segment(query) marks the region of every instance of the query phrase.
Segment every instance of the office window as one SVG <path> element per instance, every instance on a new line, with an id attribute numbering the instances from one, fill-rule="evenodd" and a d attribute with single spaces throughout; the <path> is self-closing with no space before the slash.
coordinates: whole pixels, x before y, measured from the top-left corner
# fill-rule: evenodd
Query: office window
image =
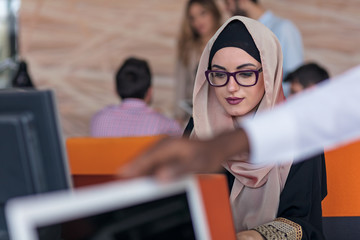
<path id="1" fill-rule="evenodd" d="M 17 40 L 17 32 L 18 12 L 20 5 L 20 0 L 0 0 L 0 88 L 4 88 L 9 86 L 11 77 L 12 77 L 17 66 L 16 61 L 18 53 Z"/>

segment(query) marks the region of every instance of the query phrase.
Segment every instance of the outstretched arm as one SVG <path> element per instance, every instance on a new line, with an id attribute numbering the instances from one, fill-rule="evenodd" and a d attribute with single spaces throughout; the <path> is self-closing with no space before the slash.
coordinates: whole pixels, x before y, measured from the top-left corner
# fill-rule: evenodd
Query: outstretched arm
<path id="1" fill-rule="evenodd" d="M 326 149 L 337 147 L 341 144 L 356 140 L 360 137 L 360 110 L 359 106 L 360 100 L 360 64 L 359 66 L 327 81 L 320 84 L 313 88 L 290 99 L 285 103 L 270 111 L 258 114 L 254 119 L 247 118 L 242 122 L 242 126 L 245 130 L 250 142 L 251 150 L 250 161 L 253 163 L 270 164 L 291 159 L 299 161 L 319 153 Z"/>
<path id="2" fill-rule="evenodd" d="M 215 172 L 221 169 L 221 163 L 230 157 L 239 153 L 249 153 L 249 148 L 248 139 L 244 130 L 240 129 L 236 131 L 224 133 L 212 139 L 203 141 L 199 140 L 190 140 L 182 138 L 166 138 L 160 141 L 148 151 L 138 157 L 126 167 L 121 170 L 121 176 L 126 177 L 135 177 L 147 175 L 154 175 L 162 180 L 172 179 L 187 173 L 204 173 Z"/>

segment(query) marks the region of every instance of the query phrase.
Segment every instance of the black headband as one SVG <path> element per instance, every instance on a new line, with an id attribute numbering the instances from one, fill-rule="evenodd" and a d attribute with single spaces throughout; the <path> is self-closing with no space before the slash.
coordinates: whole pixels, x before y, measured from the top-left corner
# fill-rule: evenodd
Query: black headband
<path id="1" fill-rule="evenodd" d="M 242 22 L 237 20 L 233 20 L 226 26 L 215 41 L 211 49 L 209 59 L 208 67 L 210 70 L 212 60 L 216 52 L 221 49 L 227 47 L 235 47 L 240 48 L 247 52 L 251 56 L 259 62 L 261 63 L 260 53 L 256 46 L 254 41 L 246 27 Z"/>

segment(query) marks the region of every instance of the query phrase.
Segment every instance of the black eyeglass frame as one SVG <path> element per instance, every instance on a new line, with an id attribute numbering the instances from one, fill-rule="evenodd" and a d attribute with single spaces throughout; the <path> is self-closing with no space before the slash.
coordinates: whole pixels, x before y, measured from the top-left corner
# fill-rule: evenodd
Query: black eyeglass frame
<path id="1" fill-rule="evenodd" d="M 259 75 L 263 70 L 261 67 L 259 70 L 242 70 L 234 72 L 231 73 L 231 72 L 216 70 L 206 70 L 205 73 L 206 78 L 209 84 L 214 87 L 222 87 L 227 85 L 230 79 L 230 76 L 234 76 L 233 77 L 238 85 L 245 87 L 250 87 L 256 85 L 258 81 Z M 241 73 L 243 72 L 252 72 L 255 74 L 256 78 L 255 83 L 250 85 L 244 85 L 239 83 L 236 78 L 236 74 Z M 223 73 L 227 75 L 227 79 L 225 83 L 221 85 L 216 85 L 212 84 L 209 78 L 209 74 L 211 73 Z"/>

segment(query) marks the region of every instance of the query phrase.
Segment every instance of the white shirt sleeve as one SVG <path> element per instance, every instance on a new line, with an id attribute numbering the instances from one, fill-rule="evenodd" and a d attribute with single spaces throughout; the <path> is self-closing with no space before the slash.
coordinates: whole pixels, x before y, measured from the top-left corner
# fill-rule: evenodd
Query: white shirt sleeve
<path id="1" fill-rule="evenodd" d="M 258 114 L 254 119 L 247 118 L 241 123 L 249 137 L 251 152 L 250 161 L 254 163 L 271 163 L 284 161 L 292 159 L 299 160 L 303 159 L 326 149 L 332 148 L 352 141 L 360 137 L 360 64 L 359 66 L 347 72 L 321 84 L 316 87 L 290 99 L 285 103 L 270 111 Z"/>

